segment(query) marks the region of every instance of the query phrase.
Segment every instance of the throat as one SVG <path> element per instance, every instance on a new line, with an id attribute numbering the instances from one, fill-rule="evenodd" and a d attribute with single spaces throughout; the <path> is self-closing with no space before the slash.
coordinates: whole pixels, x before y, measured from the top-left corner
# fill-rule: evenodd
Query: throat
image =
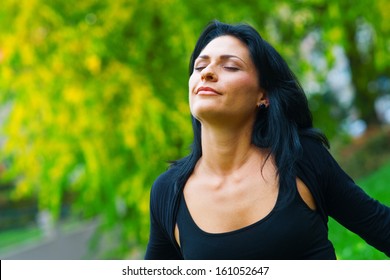
<path id="1" fill-rule="evenodd" d="M 225 150 L 220 147 L 210 150 L 205 151 L 199 160 L 196 167 L 202 174 L 206 174 L 209 176 L 215 176 L 220 177 L 223 183 L 224 179 L 231 178 L 237 182 L 249 175 L 248 172 L 253 172 L 257 174 L 261 169 L 267 156 L 265 152 L 254 146 L 250 146 L 244 150 L 239 148 L 237 149 L 230 148 Z"/>
<path id="2" fill-rule="evenodd" d="M 221 175 L 225 175 L 235 171 L 246 165 L 249 162 L 258 155 L 259 149 L 251 143 L 251 127 L 244 126 L 239 129 L 226 126 L 218 129 L 214 126 L 208 125 L 202 125 L 202 136 L 201 140 L 202 152 L 202 157 L 200 160 L 200 164 L 205 171 Z"/>

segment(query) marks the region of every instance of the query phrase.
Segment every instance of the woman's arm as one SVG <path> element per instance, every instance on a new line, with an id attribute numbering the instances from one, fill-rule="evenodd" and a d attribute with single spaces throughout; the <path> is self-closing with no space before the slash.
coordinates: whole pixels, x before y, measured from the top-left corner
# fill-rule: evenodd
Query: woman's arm
<path id="1" fill-rule="evenodd" d="M 170 176 L 169 171 L 162 174 L 155 182 L 152 187 L 150 197 L 150 234 L 145 259 L 182 259 L 181 255 L 172 241 L 173 239 L 173 211 L 172 204 L 173 206 L 174 193 L 173 189 L 170 189 L 172 176 Z M 172 227 L 172 232 L 170 236 L 170 234 L 171 230 Z"/>
<path id="2" fill-rule="evenodd" d="M 315 143 L 312 139 L 303 142 L 308 147 L 304 147 L 306 160 L 309 160 L 309 165 L 313 168 L 316 176 L 320 194 L 316 196 L 322 200 L 322 204 L 323 211 L 348 229 L 362 237 L 365 241 L 390 257 L 390 208 L 371 197 L 352 180 L 342 169 L 325 147 L 319 143 Z"/>
<path id="3" fill-rule="evenodd" d="M 177 251 L 170 241 L 163 232 L 155 218 L 151 215 L 151 220 L 150 233 L 149 240 L 145 256 L 145 260 L 157 260 L 180 259 L 180 255 L 178 255 Z"/>

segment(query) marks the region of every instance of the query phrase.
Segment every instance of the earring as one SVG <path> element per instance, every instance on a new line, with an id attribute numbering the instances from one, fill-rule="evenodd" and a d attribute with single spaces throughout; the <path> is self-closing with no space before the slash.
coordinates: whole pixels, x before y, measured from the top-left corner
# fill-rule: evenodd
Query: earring
<path id="1" fill-rule="evenodd" d="M 262 104 L 259 104 L 258 108 L 261 110 L 262 110 L 266 109 L 266 105 L 264 103 L 260 103 Z"/>

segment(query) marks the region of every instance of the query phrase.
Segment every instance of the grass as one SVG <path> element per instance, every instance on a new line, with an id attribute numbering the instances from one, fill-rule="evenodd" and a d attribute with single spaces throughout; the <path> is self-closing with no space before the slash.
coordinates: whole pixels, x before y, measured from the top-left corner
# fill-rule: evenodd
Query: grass
<path id="1" fill-rule="evenodd" d="M 31 226 L 27 227 L 0 231 L 0 255 L 10 252 L 16 248 L 24 246 L 30 244 L 34 244 L 45 239 L 42 230 L 37 226 Z M 80 221 L 76 220 L 69 219 L 62 222 L 59 226 L 62 233 L 70 232 L 76 229 L 80 226 Z"/>
<path id="2" fill-rule="evenodd" d="M 1 232 L 0 233 L 0 254 L 3 254 L 8 252 L 13 249 L 17 246 L 19 246 L 31 243 L 41 239 L 42 237 L 42 233 L 40 229 L 36 227 L 30 227 L 32 228 L 14 229 Z"/>
<path id="3" fill-rule="evenodd" d="M 369 245 L 357 235 L 347 230 L 331 218 L 329 224 L 329 238 L 333 243 L 335 247 L 338 259 L 359 260 L 388 260 L 389 258 L 384 254 Z M 390 205 L 390 192 L 388 188 L 388 182 L 390 182 L 390 162 L 388 162 L 380 168 L 369 175 L 356 181 L 356 183 L 360 186 L 372 197 L 386 205 Z"/>

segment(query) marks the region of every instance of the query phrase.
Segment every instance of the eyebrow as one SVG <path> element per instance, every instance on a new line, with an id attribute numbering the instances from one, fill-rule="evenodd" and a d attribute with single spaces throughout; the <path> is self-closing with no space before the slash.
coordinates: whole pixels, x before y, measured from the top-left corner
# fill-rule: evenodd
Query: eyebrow
<path id="1" fill-rule="evenodd" d="M 234 58 L 238 59 L 243 62 L 243 63 L 247 65 L 247 64 L 244 60 L 239 57 L 234 55 L 230 55 L 226 54 L 227 55 L 221 55 L 220 58 L 225 60 L 227 59 Z M 210 56 L 206 55 L 201 55 L 197 57 L 195 61 L 199 59 L 210 59 Z"/>

